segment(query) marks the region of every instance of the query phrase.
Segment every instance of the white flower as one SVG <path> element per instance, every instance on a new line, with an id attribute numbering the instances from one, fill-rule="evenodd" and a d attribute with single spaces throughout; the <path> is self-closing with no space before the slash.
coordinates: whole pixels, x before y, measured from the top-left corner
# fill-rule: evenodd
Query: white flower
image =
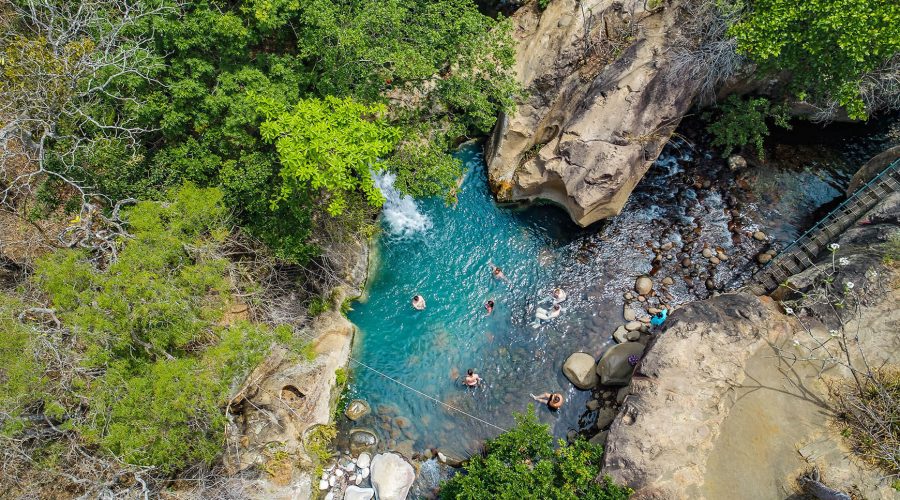
<path id="1" fill-rule="evenodd" d="M 849 265 L 850 262 L 848 258 L 844 257 L 841 257 L 838 262 L 839 262 L 840 265 L 843 266 Z"/>
<path id="2" fill-rule="evenodd" d="M 785 307 L 785 313 L 789 315 L 795 314 L 792 308 L 790 307 Z"/>
<path id="3" fill-rule="evenodd" d="M 839 249 L 840 247 L 840 245 L 836 243 L 833 243 L 829 245 L 829 249 L 830 249 L 833 251 L 835 251 Z"/>
<path id="4" fill-rule="evenodd" d="M 845 286 L 846 286 L 847 289 L 853 289 L 855 285 L 853 282 L 848 281 Z"/>

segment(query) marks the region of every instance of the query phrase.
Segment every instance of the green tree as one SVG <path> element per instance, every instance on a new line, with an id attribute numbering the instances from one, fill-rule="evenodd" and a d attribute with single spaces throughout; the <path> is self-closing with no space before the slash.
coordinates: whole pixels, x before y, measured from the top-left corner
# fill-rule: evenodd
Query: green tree
<path id="1" fill-rule="evenodd" d="M 554 441 L 547 425 L 538 422 L 533 405 L 529 405 L 528 412 L 516 416 L 517 425 L 486 444 L 485 456 L 474 455 L 466 465 L 464 471 L 443 484 L 441 490 L 441 498 L 448 499 L 568 499 L 587 498 L 599 500 L 627 499 L 631 493 L 630 489 L 615 485 L 608 477 L 598 482 L 603 449 L 579 439 L 568 446 L 560 440 L 558 448 L 554 448 Z"/>
<path id="2" fill-rule="evenodd" d="M 768 136 L 769 132 L 767 121 L 772 120 L 777 125 L 783 128 L 790 129 L 786 105 L 774 105 L 766 98 L 752 98 L 743 99 L 732 94 L 725 102 L 717 106 L 715 112 L 705 114 L 704 119 L 713 120 L 706 128 L 713 136 L 712 146 L 721 147 L 723 156 L 730 155 L 735 149 L 750 145 L 754 146 L 757 154 L 760 158 L 764 158 L 764 139 Z"/>
<path id="3" fill-rule="evenodd" d="M 861 93 L 861 82 L 866 75 L 880 68 L 900 52 L 900 3 L 895 0 L 746 0 L 746 13 L 729 30 L 730 35 L 736 37 L 738 52 L 748 56 L 764 70 L 774 73 L 786 72 L 792 83 L 792 90 L 798 97 L 815 101 L 835 100 L 846 109 L 852 119 L 866 119 L 867 111 Z"/>
<path id="4" fill-rule="evenodd" d="M 282 167 L 280 173 L 282 183 L 277 197 L 271 201 L 274 208 L 281 203 L 292 203 L 291 197 L 296 192 L 310 189 L 323 192 L 327 201 L 327 210 L 332 215 L 340 215 L 347 206 L 347 193 L 359 190 L 364 193 L 370 205 L 379 207 L 384 201 L 371 176 L 370 171 L 381 170 L 380 158 L 391 152 L 400 137 L 400 130 L 387 124 L 383 116 L 387 109 L 382 105 L 364 105 L 348 97 L 341 99 L 329 96 L 324 99 L 302 99 L 289 111 L 285 111 L 283 105 L 269 99 L 263 99 L 260 106 L 267 118 L 260 127 L 262 139 L 275 144 Z"/>

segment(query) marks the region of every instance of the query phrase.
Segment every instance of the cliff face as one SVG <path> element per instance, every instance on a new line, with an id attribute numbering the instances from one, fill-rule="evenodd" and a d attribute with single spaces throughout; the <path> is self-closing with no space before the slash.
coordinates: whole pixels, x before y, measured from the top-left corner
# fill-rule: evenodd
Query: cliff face
<path id="1" fill-rule="evenodd" d="M 517 41 L 516 72 L 528 96 L 512 116 L 502 116 L 485 148 L 490 183 L 499 201 L 546 199 L 564 206 L 577 223 L 584 226 L 619 213 L 630 193 L 658 155 L 696 95 L 697 86 L 676 74 L 668 50 L 676 37 L 681 0 L 674 0 L 650 11 L 644 6 L 662 2 L 595 0 L 555 0 L 541 13 L 533 3 L 517 12 L 513 18 Z"/>
<path id="2" fill-rule="evenodd" d="M 838 239 L 835 254 L 825 251 L 815 266 L 788 279 L 790 291 L 782 293 L 796 310 L 786 316 L 771 298 L 736 292 L 689 304 L 673 312 L 663 333 L 659 333 L 638 365 L 621 412 L 609 431 L 603 472 L 636 489 L 635 498 L 785 498 L 796 492 L 796 478 L 816 465 L 833 489 L 857 492 L 861 498 L 896 498 L 883 472 L 870 470 L 847 449 L 847 442 L 836 432 L 831 388 L 851 379 L 851 372 L 839 362 L 831 361 L 821 347 L 841 330 L 848 333 L 853 367 L 858 370 L 864 365 L 894 368 L 900 366 L 900 309 L 900 268 L 885 264 L 880 246 L 900 231 L 900 192 L 886 197 Z M 829 300 L 819 300 L 825 283 L 834 283 Z M 847 304 L 839 315 L 832 303 Z M 844 356 L 832 347 L 831 355 Z"/>

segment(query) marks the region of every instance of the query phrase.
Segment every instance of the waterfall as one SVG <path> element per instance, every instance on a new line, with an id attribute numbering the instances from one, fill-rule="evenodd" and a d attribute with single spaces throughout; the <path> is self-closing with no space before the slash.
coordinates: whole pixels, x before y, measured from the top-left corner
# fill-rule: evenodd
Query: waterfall
<path id="1" fill-rule="evenodd" d="M 420 212 L 416 203 L 412 197 L 402 193 L 394 186 L 396 175 L 386 171 L 381 173 L 373 172 L 371 174 L 375 185 L 380 191 L 386 200 L 382 208 L 384 220 L 388 226 L 389 233 L 395 236 L 403 237 L 410 236 L 416 233 L 424 231 L 432 227 L 432 222 L 428 217 Z"/>

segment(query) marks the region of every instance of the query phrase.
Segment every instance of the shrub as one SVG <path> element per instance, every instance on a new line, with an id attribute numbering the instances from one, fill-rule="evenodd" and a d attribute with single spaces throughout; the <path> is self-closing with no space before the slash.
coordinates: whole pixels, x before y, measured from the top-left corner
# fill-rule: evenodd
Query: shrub
<path id="1" fill-rule="evenodd" d="M 750 145 L 754 146 L 757 154 L 760 158 L 764 157 L 764 140 L 769 134 L 767 120 L 771 119 L 777 125 L 783 128 L 790 129 L 789 119 L 786 106 L 774 105 L 766 98 L 754 98 L 742 99 L 737 96 L 733 95 L 728 97 L 726 101 L 719 106 L 715 113 L 708 113 L 703 117 L 708 120 L 715 118 L 706 128 L 713 136 L 712 146 L 721 147 L 723 156 L 729 156 L 735 149 Z"/>
<path id="2" fill-rule="evenodd" d="M 517 425 L 487 443 L 485 456 L 476 455 L 469 460 L 464 471 L 443 484 L 440 493 L 443 499 L 474 499 L 491 498 L 514 499 L 565 499 L 588 498 L 600 500 L 627 499 L 632 490 L 614 484 L 608 477 L 596 482 L 599 473 L 603 449 L 580 439 L 569 445 L 560 440 L 556 449 L 548 425 L 538 422 L 532 404 L 527 412 L 516 416 Z"/>

